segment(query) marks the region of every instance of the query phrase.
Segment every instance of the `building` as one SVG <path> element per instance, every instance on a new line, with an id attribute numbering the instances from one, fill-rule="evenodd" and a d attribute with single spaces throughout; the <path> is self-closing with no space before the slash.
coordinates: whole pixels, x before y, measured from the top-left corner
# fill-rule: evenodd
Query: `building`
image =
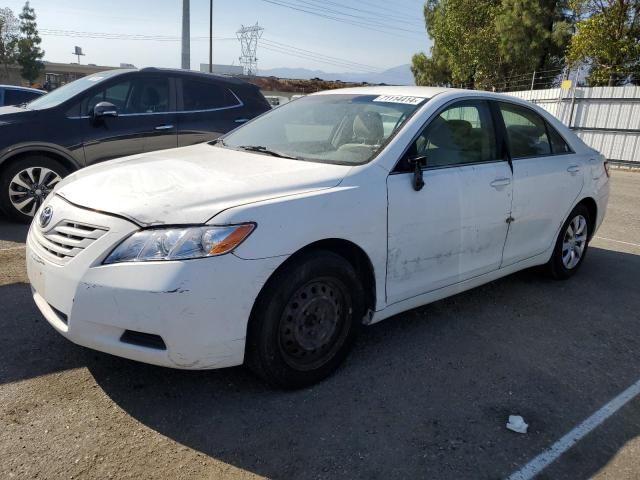
<path id="1" fill-rule="evenodd" d="M 228 75 L 232 76 L 239 75 L 243 75 L 243 67 L 238 65 L 213 64 L 213 73 L 220 75 Z M 200 72 L 209 72 L 209 63 L 200 63 Z"/>

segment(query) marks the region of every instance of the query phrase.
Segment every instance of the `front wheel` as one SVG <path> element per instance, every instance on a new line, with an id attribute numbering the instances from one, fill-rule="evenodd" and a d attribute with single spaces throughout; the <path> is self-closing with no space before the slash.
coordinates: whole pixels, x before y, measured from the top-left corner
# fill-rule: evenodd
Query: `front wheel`
<path id="1" fill-rule="evenodd" d="M 56 161 L 48 157 L 40 155 L 32 155 L 17 160 L 4 169 L 0 176 L 0 207 L 7 217 L 13 220 L 24 223 L 30 223 L 37 210 L 58 182 L 69 173 L 68 169 Z"/>
<path id="2" fill-rule="evenodd" d="M 290 388 L 299 388 L 318 382 L 334 371 L 346 357 L 362 324 L 364 313 L 364 294 L 362 286 L 352 265 L 342 257 L 330 252 L 318 251 L 305 254 L 282 269 L 269 281 L 257 302 L 250 322 L 247 341 L 247 364 L 252 370 L 269 383 L 278 386 Z"/>
<path id="3" fill-rule="evenodd" d="M 581 265 L 586 255 L 588 247 L 590 218 L 588 209 L 582 205 L 577 205 L 571 213 L 560 231 L 552 256 L 547 265 L 547 269 L 551 276 L 557 279 L 566 279 L 573 275 Z"/>

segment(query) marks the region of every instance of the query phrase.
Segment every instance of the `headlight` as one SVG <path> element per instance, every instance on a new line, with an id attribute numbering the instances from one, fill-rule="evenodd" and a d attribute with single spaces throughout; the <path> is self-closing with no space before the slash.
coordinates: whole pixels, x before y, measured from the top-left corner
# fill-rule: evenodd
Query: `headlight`
<path id="1" fill-rule="evenodd" d="M 160 229 L 150 229 L 138 231 L 119 244 L 102 263 L 109 264 L 124 262 L 134 262 L 168 260 L 177 260 L 199 258 L 227 254 L 237 247 L 255 228 L 254 223 L 228 226 L 213 226 Z"/>

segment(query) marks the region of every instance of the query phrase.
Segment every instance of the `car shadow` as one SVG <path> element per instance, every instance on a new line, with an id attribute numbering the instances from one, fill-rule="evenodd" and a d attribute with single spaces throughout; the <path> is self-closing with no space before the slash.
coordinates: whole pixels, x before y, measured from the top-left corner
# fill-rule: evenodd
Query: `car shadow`
<path id="1" fill-rule="evenodd" d="M 0 214 L 0 242 L 8 242 L 23 243 L 26 241 L 29 225 L 14 222 L 6 218 L 4 215 Z"/>
<path id="2" fill-rule="evenodd" d="M 365 329 L 361 339 L 343 367 L 334 376 L 311 388 L 295 391 L 276 390 L 262 384 L 242 367 L 210 372 L 177 371 L 140 364 L 80 348 L 64 340 L 38 317 L 25 285 L 0 286 L 0 294 L 16 297 L 21 308 L 3 317 L 0 328 L 13 334 L 0 340 L 2 383 L 85 365 L 106 394 L 133 418 L 163 435 L 218 460 L 269 478 L 504 478 L 546 448 L 639 378 L 640 294 L 636 287 L 640 256 L 592 247 L 582 270 L 566 283 L 547 280 L 532 269 L 398 316 Z M 634 410 L 624 432 L 604 432 L 601 445 L 584 455 L 567 455 L 569 478 L 588 478 L 606 464 L 626 442 L 640 434 L 640 415 Z M 528 435 L 516 435 L 503 427 L 509 414 L 521 414 L 531 426 Z"/>

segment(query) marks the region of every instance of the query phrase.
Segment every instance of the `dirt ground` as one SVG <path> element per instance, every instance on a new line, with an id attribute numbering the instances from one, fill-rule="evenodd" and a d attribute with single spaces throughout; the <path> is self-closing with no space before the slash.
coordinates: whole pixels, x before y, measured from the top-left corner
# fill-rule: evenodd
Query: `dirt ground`
<path id="1" fill-rule="evenodd" d="M 489 479 L 505 478 L 547 448 L 615 396 L 640 379 L 640 173 L 615 171 L 607 220 L 592 243 L 582 270 L 568 282 L 551 281 L 534 271 L 526 271 L 368 327 L 343 368 L 323 383 L 305 390 L 286 392 L 267 388 L 243 368 L 206 372 L 174 371 L 124 360 L 74 345 L 57 334 L 40 315 L 31 298 L 25 274 L 23 242 L 27 228 L 0 221 L 0 479 L 243 478 L 255 477 L 327 479 L 342 478 L 392 479 L 417 478 L 448 479 L 474 478 Z M 540 479 L 640 479 L 640 397 L 635 398 L 542 472 Z M 531 425 L 523 436 L 504 429 L 507 416 L 516 413 Z"/>

